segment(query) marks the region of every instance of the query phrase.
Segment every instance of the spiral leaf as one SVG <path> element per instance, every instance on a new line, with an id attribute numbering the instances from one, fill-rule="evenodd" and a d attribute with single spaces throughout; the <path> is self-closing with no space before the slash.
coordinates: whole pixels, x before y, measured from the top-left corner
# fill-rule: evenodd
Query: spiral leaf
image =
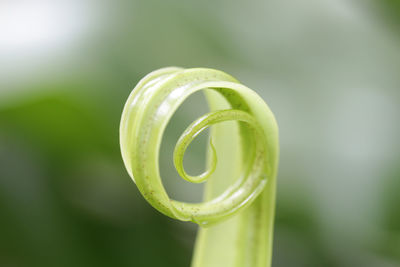
<path id="1" fill-rule="evenodd" d="M 197 240 L 193 266 L 266 266 L 270 262 L 275 195 L 275 180 L 278 161 L 278 132 L 276 123 L 273 115 L 263 100 L 253 91 L 241 84 L 234 78 L 227 74 L 217 70 L 200 68 L 188 69 L 169 67 L 152 72 L 143 78 L 133 90 L 124 107 L 120 127 L 120 141 L 122 156 L 127 170 L 146 200 L 155 208 L 167 216 L 184 221 L 191 221 L 203 226 L 216 225 L 210 228 L 202 229 Z M 192 94 L 202 89 L 209 89 L 206 93 L 211 112 L 202 116 L 189 125 L 178 140 L 174 153 L 174 164 L 181 177 L 187 181 L 197 183 L 208 181 L 204 203 L 187 203 L 171 199 L 163 186 L 159 170 L 159 152 L 163 134 L 168 123 L 174 113 L 184 100 Z M 207 171 L 197 176 L 192 176 L 186 173 L 183 166 L 184 153 L 192 140 L 204 130 L 212 125 Z M 223 244 L 233 255 L 234 260 L 225 259 L 206 248 L 204 244 L 218 243 L 224 240 L 218 236 L 229 234 L 250 248 L 241 249 L 236 245 Z M 218 155 L 225 152 L 220 150 L 233 145 L 231 168 L 225 162 L 221 171 L 216 171 Z M 237 122 L 235 127 L 238 138 L 227 136 L 222 138 L 218 127 L 220 122 L 233 121 Z M 230 234 L 223 230 L 211 237 L 208 233 L 224 224 L 229 228 Z M 227 221 L 223 221 L 242 210 L 245 210 Z"/>

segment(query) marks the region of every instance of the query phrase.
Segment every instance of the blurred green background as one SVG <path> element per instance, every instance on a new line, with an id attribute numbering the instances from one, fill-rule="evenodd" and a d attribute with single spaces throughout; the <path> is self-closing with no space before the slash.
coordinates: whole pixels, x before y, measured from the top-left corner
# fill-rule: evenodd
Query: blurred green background
<path id="1" fill-rule="evenodd" d="M 16 1 L 0 1 L 0 267 L 39 266 L 189 266 L 196 230 L 195 225 L 175 221 L 160 214 L 146 203 L 125 171 L 119 151 L 118 128 L 123 105 L 134 85 L 148 72 L 164 66 L 211 67 L 232 74 L 263 97 L 277 116 L 281 136 L 281 161 L 278 180 L 278 194 L 273 266 L 344 266 L 383 267 L 400 266 L 400 6 L 398 1 L 315 0 L 303 1 L 279 0 L 254 1 L 181 1 L 175 0 L 119 1 L 52 1 L 48 0 Z M 179 200 L 200 201 L 203 188 L 180 181 L 172 165 L 172 148 L 181 132 L 193 119 L 207 111 L 202 94 L 195 94 L 179 109 L 167 129 L 162 148 L 161 169 L 166 186 L 171 195 Z M 199 172 L 204 165 L 206 137 L 202 135 L 189 149 L 184 163 L 191 172 Z"/>

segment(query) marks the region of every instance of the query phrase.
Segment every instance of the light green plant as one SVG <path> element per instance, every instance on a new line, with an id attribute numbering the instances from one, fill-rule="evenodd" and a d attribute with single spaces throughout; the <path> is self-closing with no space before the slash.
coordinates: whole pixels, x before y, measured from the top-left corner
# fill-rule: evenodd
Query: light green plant
<path id="1" fill-rule="evenodd" d="M 145 199 L 155 208 L 167 216 L 184 221 L 191 221 L 200 225 L 192 263 L 193 267 L 263 267 L 271 265 L 273 224 L 275 203 L 276 178 L 279 150 L 277 125 L 274 116 L 266 104 L 255 92 L 241 84 L 234 78 L 223 72 L 211 69 L 198 68 L 188 69 L 170 67 L 157 70 L 144 77 L 133 90 L 126 103 L 122 115 L 120 129 L 120 142 L 123 159 L 127 170 Z M 203 203 L 187 203 L 170 199 L 163 186 L 159 171 L 159 152 L 163 134 L 168 122 L 178 107 L 189 95 L 206 88 L 205 93 L 211 112 L 202 116 L 191 124 L 184 132 L 178 141 L 174 153 L 174 163 L 178 172 L 185 180 L 196 183 L 207 181 Z M 208 151 L 207 170 L 201 175 L 191 176 L 186 173 L 183 166 L 184 152 L 192 140 L 200 133 L 211 125 L 210 149 Z M 227 125 L 218 124 L 226 121 L 237 121 Z M 217 162 L 217 154 L 225 159 Z"/>

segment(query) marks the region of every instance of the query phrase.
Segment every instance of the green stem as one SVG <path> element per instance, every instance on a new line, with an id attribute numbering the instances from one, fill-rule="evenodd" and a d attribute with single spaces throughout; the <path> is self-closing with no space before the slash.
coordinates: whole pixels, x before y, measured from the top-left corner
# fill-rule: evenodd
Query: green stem
<path id="1" fill-rule="evenodd" d="M 152 72 L 140 81 L 127 100 L 122 116 L 120 130 L 120 140 L 122 156 L 128 172 L 147 201 L 163 214 L 180 220 L 195 222 L 201 226 L 195 248 L 192 267 L 232 266 L 239 267 L 244 266 L 261 267 L 270 266 L 272 249 L 272 240 L 275 199 L 276 175 L 279 148 L 277 126 L 273 114 L 262 99 L 253 91 L 242 85 L 234 78 L 220 71 L 209 69 L 184 69 L 171 67 Z M 179 174 L 185 179 L 192 182 L 202 182 L 207 180 L 204 202 L 195 204 L 177 201 L 170 199 L 162 184 L 159 172 L 158 160 L 161 141 L 166 125 L 178 107 L 188 96 L 202 89 L 210 89 L 206 93 L 211 112 L 200 117 L 187 128 L 177 143 L 174 153 L 174 164 Z M 192 140 L 202 131 L 213 124 L 208 158 L 208 169 L 200 176 L 191 176 L 186 173 L 183 167 L 184 152 Z M 219 123 L 226 121 L 236 121 L 237 123 L 222 127 Z M 217 160 L 217 154 L 222 152 L 224 160 Z"/>

